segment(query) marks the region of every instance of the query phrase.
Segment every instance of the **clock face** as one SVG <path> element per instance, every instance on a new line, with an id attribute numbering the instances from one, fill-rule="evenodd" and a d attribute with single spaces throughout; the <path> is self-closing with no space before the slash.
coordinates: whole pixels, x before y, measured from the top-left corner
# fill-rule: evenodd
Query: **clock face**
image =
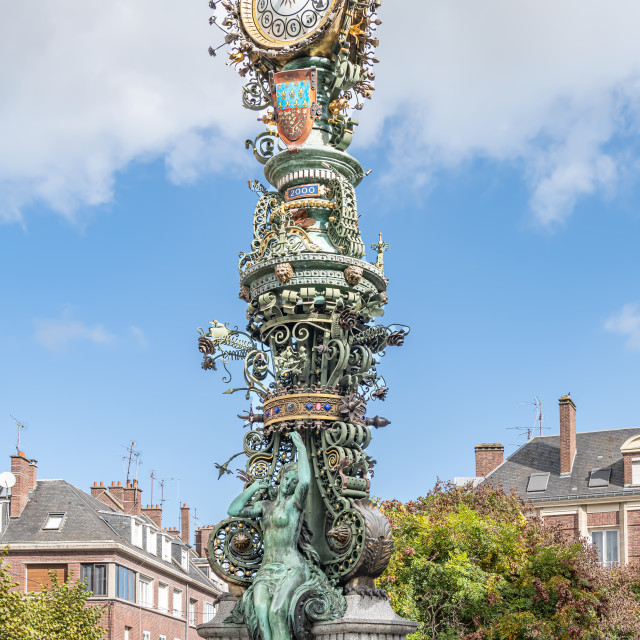
<path id="1" fill-rule="evenodd" d="M 244 25 L 251 37 L 260 44 L 266 47 L 285 46 L 296 42 L 310 35 L 324 23 L 332 9 L 338 0 L 242 0 L 241 7 L 241 14 Z"/>

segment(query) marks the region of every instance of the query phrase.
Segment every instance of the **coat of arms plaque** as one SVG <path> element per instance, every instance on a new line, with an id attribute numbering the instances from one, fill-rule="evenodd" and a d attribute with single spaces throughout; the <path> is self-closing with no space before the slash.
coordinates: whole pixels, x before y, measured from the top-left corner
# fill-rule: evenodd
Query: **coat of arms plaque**
<path id="1" fill-rule="evenodd" d="M 315 67 L 310 68 L 279 72 L 270 74 L 270 82 L 275 115 L 279 135 L 290 150 L 296 149 L 304 143 L 311 132 L 315 118 L 321 115 L 321 109 L 317 103 L 317 72 Z"/>

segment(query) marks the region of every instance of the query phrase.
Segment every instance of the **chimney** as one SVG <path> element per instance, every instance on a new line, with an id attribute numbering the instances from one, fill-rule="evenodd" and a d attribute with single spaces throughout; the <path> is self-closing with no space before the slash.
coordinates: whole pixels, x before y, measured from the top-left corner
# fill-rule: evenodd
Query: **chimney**
<path id="1" fill-rule="evenodd" d="M 560 476 L 567 476 L 571 474 L 573 464 L 576 452 L 576 406 L 568 393 L 559 399 L 560 424 Z"/>
<path id="2" fill-rule="evenodd" d="M 500 443 L 480 443 L 475 446 L 476 468 L 476 477 L 485 477 L 503 462 L 504 450 L 504 446 Z"/>
<path id="3" fill-rule="evenodd" d="M 123 495 L 124 513 L 139 516 L 142 514 L 141 495 L 142 490 L 138 486 L 138 481 L 134 479 L 133 483 L 127 481 L 127 485 L 123 490 Z"/>
<path id="4" fill-rule="evenodd" d="M 118 483 L 112 482 L 109 488 L 109 493 L 117 500 L 124 505 L 124 487 L 121 486 L 121 482 L 119 480 Z"/>
<path id="5" fill-rule="evenodd" d="M 11 491 L 10 513 L 10 517 L 19 517 L 21 514 L 28 500 L 28 494 L 31 487 L 32 477 L 35 485 L 35 472 L 31 472 L 31 466 L 30 462 L 25 456 L 24 452 L 18 451 L 17 455 L 10 456 L 11 462 L 11 471 L 16 478 L 16 482 Z"/>
<path id="6" fill-rule="evenodd" d="M 190 510 L 185 503 L 180 509 L 181 515 L 181 530 L 180 537 L 185 543 L 190 544 L 189 514 Z"/>
<path id="7" fill-rule="evenodd" d="M 107 491 L 102 481 L 99 486 L 94 480 L 94 484 L 90 488 L 90 493 L 92 497 L 98 499 Z"/>
<path id="8" fill-rule="evenodd" d="M 204 526 L 196 530 L 196 553 L 199 557 L 203 558 L 207 558 L 207 554 L 206 552 L 209 542 L 211 536 L 213 532 L 214 528 L 213 526 Z"/>
<path id="9" fill-rule="evenodd" d="M 161 529 L 162 511 L 161 506 L 157 505 L 147 505 L 147 507 L 142 509 L 142 514 L 149 518 L 157 527 Z"/>
<path id="10" fill-rule="evenodd" d="M 29 489 L 30 491 L 34 489 L 37 481 L 37 460 L 31 459 L 29 462 Z"/>

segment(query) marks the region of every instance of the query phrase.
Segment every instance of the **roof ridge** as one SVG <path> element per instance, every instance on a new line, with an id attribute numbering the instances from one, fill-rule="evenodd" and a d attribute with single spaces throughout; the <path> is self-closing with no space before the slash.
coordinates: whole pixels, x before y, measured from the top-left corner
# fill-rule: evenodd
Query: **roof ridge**
<path id="1" fill-rule="evenodd" d="M 599 429 L 584 431 L 576 431 L 577 436 L 584 434 L 588 434 L 613 431 L 634 430 L 640 431 L 640 426 L 635 427 L 622 427 L 607 429 Z M 526 444 L 534 440 L 545 438 L 559 437 L 560 433 L 555 434 L 533 436 Z"/>

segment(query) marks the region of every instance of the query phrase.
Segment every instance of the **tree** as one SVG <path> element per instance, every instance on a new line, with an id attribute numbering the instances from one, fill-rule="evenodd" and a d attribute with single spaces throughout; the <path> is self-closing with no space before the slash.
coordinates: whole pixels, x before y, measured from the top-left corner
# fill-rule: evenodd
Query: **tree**
<path id="1" fill-rule="evenodd" d="M 56 575 L 51 572 L 51 586 L 39 593 L 24 594 L 16 589 L 17 583 L 13 581 L 8 571 L 10 566 L 2 561 L 8 550 L 4 549 L 0 553 L 0 639 L 6 640 L 102 640 L 106 630 L 99 625 L 103 612 L 99 606 L 86 604 L 91 592 L 87 591 L 85 582 L 74 581 L 71 574 L 63 584 L 59 582 Z"/>
<path id="2" fill-rule="evenodd" d="M 397 613 L 420 623 L 414 638 L 482 640 L 563 640 L 630 639 L 640 637 L 640 606 L 635 594 L 639 590 L 637 578 L 626 568 L 604 569 L 599 566 L 594 553 L 583 540 L 573 540 L 529 514 L 526 505 L 518 497 L 482 484 L 475 488 L 438 483 L 428 495 L 404 504 L 396 500 L 382 502 L 381 507 L 393 526 L 395 544 L 391 562 L 378 584 L 388 591 L 392 605 Z"/>

